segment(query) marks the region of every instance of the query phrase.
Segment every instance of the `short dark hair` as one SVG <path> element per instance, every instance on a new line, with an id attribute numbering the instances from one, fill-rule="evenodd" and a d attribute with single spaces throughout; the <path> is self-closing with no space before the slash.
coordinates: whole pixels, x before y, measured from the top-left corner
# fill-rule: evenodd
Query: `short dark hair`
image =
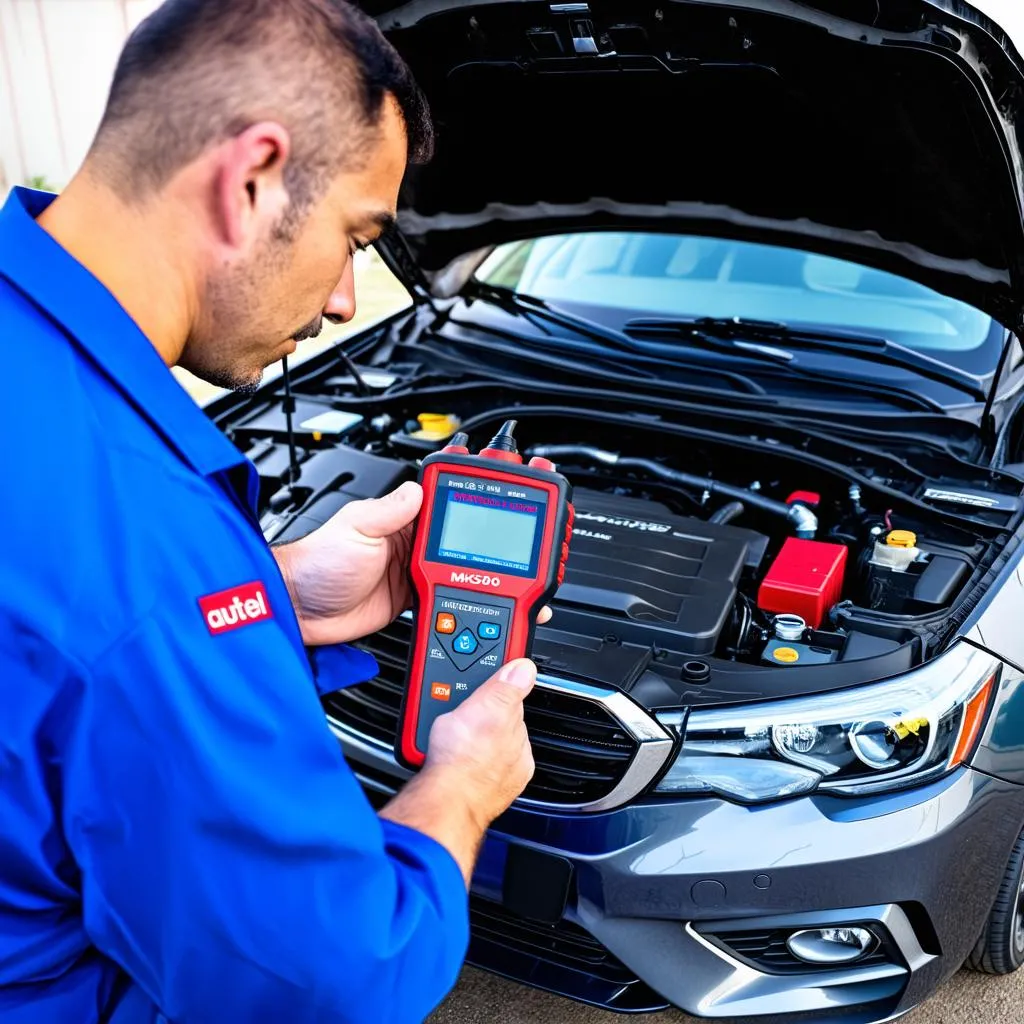
<path id="1" fill-rule="evenodd" d="M 332 173 L 359 161 L 363 145 L 379 124 L 386 95 L 394 96 L 405 123 L 410 159 L 418 164 L 431 159 L 434 136 L 427 103 L 408 67 L 368 15 L 343 0 L 168 0 L 136 28 L 121 53 L 90 159 L 96 167 L 130 195 L 157 188 L 208 147 L 237 134 L 260 120 L 280 120 L 292 134 L 292 152 L 284 174 L 295 215 L 301 216 L 326 187 Z"/>

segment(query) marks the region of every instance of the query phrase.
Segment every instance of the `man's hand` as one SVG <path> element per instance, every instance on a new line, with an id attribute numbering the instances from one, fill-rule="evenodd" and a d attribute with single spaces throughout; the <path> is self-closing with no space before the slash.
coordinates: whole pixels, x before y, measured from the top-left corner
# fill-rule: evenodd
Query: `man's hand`
<path id="1" fill-rule="evenodd" d="M 463 797 L 482 831 L 518 797 L 533 776 L 535 766 L 524 720 L 523 703 L 536 682 L 536 668 L 529 659 L 520 659 L 508 663 L 453 711 L 436 719 L 430 731 L 425 770 L 447 770 L 460 776 Z"/>
<path id="2" fill-rule="evenodd" d="M 411 605 L 411 590 L 408 578 L 414 523 L 422 502 L 422 490 L 418 483 L 408 482 L 382 498 L 352 501 L 315 532 L 300 540 L 273 549 L 297 613 L 304 642 L 311 646 L 340 643 L 364 637 L 384 627 Z M 550 620 L 551 610 L 544 607 L 538 617 L 539 624 Z"/>
<path id="3" fill-rule="evenodd" d="M 297 542 L 274 549 L 299 619 L 304 642 L 309 645 L 341 643 L 369 635 L 393 620 L 412 603 L 407 573 L 414 523 L 422 502 L 422 490 L 417 483 L 408 482 L 382 498 L 350 502 L 318 530 Z"/>
<path id="4" fill-rule="evenodd" d="M 449 850 L 469 884 L 480 843 L 487 828 L 522 792 L 534 773 L 534 761 L 523 717 L 523 701 L 535 684 L 537 670 L 531 661 L 522 659 L 509 662 L 454 710 L 437 718 L 431 729 L 425 766 L 381 812 L 382 817 L 410 826 L 434 838 Z"/>

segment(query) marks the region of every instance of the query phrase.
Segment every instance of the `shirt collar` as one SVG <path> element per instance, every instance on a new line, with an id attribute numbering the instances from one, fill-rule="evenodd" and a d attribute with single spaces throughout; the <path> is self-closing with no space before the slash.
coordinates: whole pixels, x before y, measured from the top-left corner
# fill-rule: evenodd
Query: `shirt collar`
<path id="1" fill-rule="evenodd" d="M 111 292 L 34 221 L 56 196 L 16 186 L 0 211 L 0 273 L 59 327 L 104 372 L 174 450 L 205 476 L 244 462 L 244 458 L 181 387 L 156 350 Z"/>

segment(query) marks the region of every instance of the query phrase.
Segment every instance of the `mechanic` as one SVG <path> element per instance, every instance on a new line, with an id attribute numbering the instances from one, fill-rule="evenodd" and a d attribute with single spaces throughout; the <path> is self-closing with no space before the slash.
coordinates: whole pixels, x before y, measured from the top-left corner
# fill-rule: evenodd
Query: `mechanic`
<path id="1" fill-rule="evenodd" d="M 345 644 L 380 628 L 409 605 L 404 569 L 421 492 L 409 483 L 383 499 L 350 504 L 315 535 L 271 552 L 254 518 L 256 472 L 175 382 L 175 364 L 217 385 L 252 390 L 266 368 L 319 330 L 323 314 L 344 321 L 354 314 L 352 255 L 391 223 L 407 161 L 427 159 L 432 141 L 428 112 L 410 73 L 370 19 L 339 0 L 170 0 L 134 32 L 120 58 L 103 121 L 84 165 L 59 198 L 16 189 L 0 212 L 0 429 L 10 448 L 0 523 L 5 543 L 0 570 L 0 1013 L 3 1024 L 85 1022 L 417 1021 L 454 985 L 468 940 L 467 885 L 486 826 L 521 792 L 534 769 L 521 706 L 536 677 L 530 661 L 511 662 L 459 709 L 436 722 L 426 766 L 378 815 L 371 809 L 326 724 L 317 694 L 374 676 L 374 659 Z"/>

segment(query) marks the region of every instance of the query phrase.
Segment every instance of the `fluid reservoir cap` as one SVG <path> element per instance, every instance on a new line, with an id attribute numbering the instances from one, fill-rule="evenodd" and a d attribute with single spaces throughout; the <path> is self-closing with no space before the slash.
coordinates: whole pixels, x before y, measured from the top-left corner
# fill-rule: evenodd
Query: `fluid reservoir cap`
<path id="1" fill-rule="evenodd" d="M 772 655 L 775 660 L 785 663 L 793 663 L 799 660 L 799 654 L 793 647 L 779 647 L 772 652 Z"/>
<path id="2" fill-rule="evenodd" d="M 444 440 L 450 437 L 459 429 L 460 421 L 458 417 L 451 414 L 422 413 L 417 416 L 418 430 L 410 432 L 410 436 L 428 440 Z"/>
<path id="3" fill-rule="evenodd" d="M 783 613 L 775 617 L 774 622 L 775 635 L 779 640 L 797 641 L 802 640 L 806 629 L 806 622 L 801 616 L 791 613 Z"/>
<path id="4" fill-rule="evenodd" d="M 889 532 L 886 538 L 887 546 L 903 548 L 916 548 L 917 538 L 915 533 L 908 530 L 896 529 Z"/>

